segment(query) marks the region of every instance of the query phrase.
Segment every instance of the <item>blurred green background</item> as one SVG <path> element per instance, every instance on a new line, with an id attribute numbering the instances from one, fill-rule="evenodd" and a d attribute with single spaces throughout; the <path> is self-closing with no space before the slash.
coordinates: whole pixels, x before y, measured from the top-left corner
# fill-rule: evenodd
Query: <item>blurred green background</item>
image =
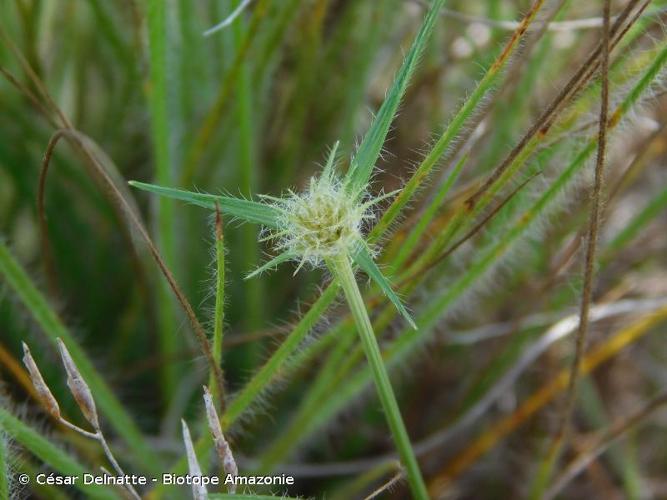
<path id="1" fill-rule="evenodd" d="M 135 230 L 126 224 L 94 170 L 66 138 L 56 147 L 44 190 L 49 252 L 40 240 L 37 200 L 42 158 L 53 132 L 68 125 L 88 137 L 125 197 L 135 203 L 159 250 L 206 328 L 212 330 L 215 281 L 213 217 L 202 209 L 129 191 L 124 181 L 134 179 L 193 190 L 247 196 L 302 187 L 320 167 L 333 143 L 340 139 L 345 163 L 378 109 L 429 4 L 411 0 L 255 0 L 230 27 L 205 38 L 203 32 L 230 14 L 238 1 L 12 0 L 0 3 L 0 231 L 5 259 L 0 297 L 0 366 L 4 407 L 67 448 L 84 463 L 102 464 L 99 450 L 53 426 L 31 397 L 20 362 L 21 341 L 29 343 L 51 388 L 69 415 L 77 415 L 52 344 L 47 343 L 39 315 L 7 276 L 10 259 L 23 268 L 31 283 L 71 332 L 165 465 L 183 456 L 179 418 L 197 421 L 202 411 L 200 390 L 208 375 L 186 319 Z M 573 339 L 544 344 L 544 333 L 577 309 L 581 285 L 582 239 L 586 232 L 591 161 L 543 206 L 536 204 L 594 136 L 599 103 L 596 79 L 565 102 L 553 128 L 520 158 L 525 163 L 477 220 L 486 223 L 443 261 L 416 277 L 400 274 L 432 245 L 464 207 L 463 202 L 510 153 L 598 42 L 602 2 L 548 1 L 484 96 L 458 129 L 436 170 L 378 250 L 415 315 L 429 325 L 401 359 L 391 360 L 404 416 L 415 442 L 439 435 L 487 397 L 492 399 L 471 422 L 421 455 L 426 478 L 443 498 L 526 498 L 556 422 L 558 396 L 507 439 L 494 441 L 490 451 L 455 473 L 456 463 L 475 450 L 476 437 L 499 421 L 516 422 L 528 397 L 553 382 L 573 354 Z M 649 74 L 664 47 L 664 2 L 653 1 L 612 53 L 612 110 L 638 87 L 640 105 L 627 110 L 610 140 L 595 303 L 608 306 L 590 328 L 594 347 L 614 338 L 626 339 L 627 348 L 582 382 L 572 431 L 581 438 L 627 417 L 665 385 L 667 365 L 664 318 L 667 301 L 665 114 L 661 67 Z M 292 494 L 361 499 L 393 475 L 393 463 L 374 459 L 393 450 L 373 390 L 358 376 L 365 362 L 353 358 L 345 307 L 339 304 L 322 313 L 295 357 L 266 384 L 231 429 L 233 447 L 242 470 L 288 471 L 298 478 Z M 372 191 L 397 189 L 406 181 L 495 60 L 532 4 L 526 0 L 450 1 L 438 24 L 386 143 Z M 294 273 L 291 265 L 246 282 L 242 278 L 271 254 L 256 228 L 224 219 L 226 277 L 224 371 L 229 394 L 237 393 L 271 356 L 320 293 L 329 278 L 319 270 Z M 664 411 L 590 466 L 565 491 L 563 498 L 659 498 L 667 495 Z M 398 269 L 390 264 L 429 209 L 432 219 Z M 16 443 L 11 454 L 14 468 L 34 470 L 44 466 Z M 436 194 L 464 152 L 468 156 L 462 172 L 443 202 Z M 380 331 L 386 347 L 398 344 L 404 325 L 393 317 Z M 141 462 L 120 438 L 115 443 L 130 471 Z M 504 243 L 525 213 L 537 216 L 518 238 Z M 651 319 L 638 338 L 613 337 L 647 318 Z M 398 484 L 386 497 L 406 498 L 405 484 Z M 582 449 L 575 438 L 564 459 L 574 459 Z M 63 490 L 34 490 L 42 498 L 53 498 Z M 617 1 L 611 11 L 619 14 L 628 2 Z M 528 184 L 504 202 L 513 189 L 529 178 Z M 544 30 L 539 23 L 548 16 L 555 24 Z M 648 74 L 651 85 L 636 86 Z"/>

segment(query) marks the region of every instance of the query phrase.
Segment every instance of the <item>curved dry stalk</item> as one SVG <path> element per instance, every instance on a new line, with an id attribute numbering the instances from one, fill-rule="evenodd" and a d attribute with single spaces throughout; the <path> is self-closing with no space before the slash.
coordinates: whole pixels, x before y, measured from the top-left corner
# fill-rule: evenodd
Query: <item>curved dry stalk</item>
<path id="1" fill-rule="evenodd" d="M 207 30 L 202 34 L 205 36 L 209 36 L 219 31 L 232 24 L 236 18 L 238 18 L 247 7 L 248 7 L 252 0 L 242 0 L 240 4 L 236 8 L 229 16 L 219 23 L 211 28 Z"/>
<path id="2" fill-rule="evenodd" d="M 118 206 L 129 226 L 137 231 L 169 285 L 190 322 L 198 344 L 206 359 L 214 379 L 220 400 L 220 406 L 224 407 L 224 397 L 225 391 L 222 370 L 215 360 L 212 349 L 204 330 L 188 300 L 176 281 L 142 223 L 134 207 L 123 194 L 93 152 L 89 148 L 89 139 L 84 135 L 73 129 L 60 129 L 53 134 L 47 146 L 42 163 L 39 180 L 38 205 L 38 214 L 41 231 L 46 232 L 46 219 L 44 203 L 44 195 L 46 180 L 54 150 L 61 139 L 65 138 L 72 142 L 83 153 L 94 168 L 109 195 L 114 200 L 114 205 Z"/>

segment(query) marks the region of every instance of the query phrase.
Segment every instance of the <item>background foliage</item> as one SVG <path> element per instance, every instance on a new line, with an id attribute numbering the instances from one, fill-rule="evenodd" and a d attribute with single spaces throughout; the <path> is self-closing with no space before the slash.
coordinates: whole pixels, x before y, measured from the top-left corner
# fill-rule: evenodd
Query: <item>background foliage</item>
<path id="1" fill-rule="evenodd" d="M 394 190 L 408 182 L 404 196 L 370 232 L 380 251 L 379 260 L 410 307 L 420 328 L 413 333 L 372 286 L 366 296 L 413 442 L 432 495 L 475 499 L 541 496 L 581 457 L 593 460 L 563 491 L 563 498 L 665 497 L 664 413 L 653 414 L 649 401 L 665 389 L 667 353 L 662 337 L 667 319 L 665 117 L 662 78 L 665 53 L 663 1 L 650 1 L 639 17 L 628 16 L 611 53 L 609 146 L 603 194 L 604 208 L 588 346 L 567 445 L 549 483 L 540 485 L 539 464 L 546 460 L 565 392 L 582 285 L 583 240 L 587 229 L 599 102 L 598 58 L 587 59 L 599 42 L 602 2 L 496 0 L 448 1 L 392 126 L 371 190 Z M 13 472 L 94 470 L 106 462 L 98 447 L 48 420 L 20 363 L 21 341 L 29 343 L 47 382 L 69 416 L 80 419 L 56 356 L 55 337 L 64 338 L 92 390 L 112 443 L 127 470 L 151 473 L 183 465 L 180 418 L 189 420 L 196 438 L 204 435 L 200 388 L 209 375 L 186 318 L 137 231 L 86 153 L 92 151 L 130 207 L 136 205 L 166 263 L 208 331 L 213 332 L 217 273 L 213 219 L 199 208 L 128 191 L 124 181 L 133 179 L 210 192 L 279 194 L 291 187 L 303 187 L 337 139 L 346 162 L 378 109 L 429 5 L 419 0 L 257 0 L 229 27 L 207 38 L 201 34 L 236 7 L 237 1 L 19 0 L 0 3 L 0 235 L 0 369 L 3 397 L 0 412 L 0 491 L 18 491 Z M 397 474 L 393 449 L 349 315 L 320 271 L 294 272 L 287 266 L 253 281 L 242 278 L 266 258 L 255 228 L 225 218 L 224 342 L 223 363 L 229 401 L 222 420 L 241 470 L 294 473 L 297 484 L 289 495 L 361 499 Z M 48 246 L 40 241 L 37 205 L 41 160 L 54 131 L 76 129 L 56 147 L 45 188 Z M 57 498 L 80 493 L 46 486 L 32 491 L 41 498 Z M 401 499 L 408 491 L 400 481 L 382 495 Z M 630 5 L 644 2 L 612 1 L 614 16 Z M 592 456 L 616 437 L 624 438 L 599 457 Z M 184 493 L 161 488 L 154 497 L 177 497 Z M 58 464 L 56 446 L 67 450 L 67 459 Z M 117 495 L 107 489 L 82 494 Z M 580 67 L 585 76 L 571 84 Z"/>

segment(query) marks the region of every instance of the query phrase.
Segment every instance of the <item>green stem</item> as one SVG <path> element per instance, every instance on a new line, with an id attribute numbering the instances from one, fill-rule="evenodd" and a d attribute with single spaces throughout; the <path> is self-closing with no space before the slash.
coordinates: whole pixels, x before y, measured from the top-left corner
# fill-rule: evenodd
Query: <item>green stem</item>
<path id="1" fill-rule="evenodd" d="M 345 296 L 357 326 L 365 353 L 373 375 L 377 391 L 402 462 L 405 468 L 409 485 L 415 498 L 420 499 L 428 499 L 428 494 L 401 415 L 399 407 L 388 376 L 374 332 L 351 266 L 349 256 L 343 255 L 331 261 L 330 265 L 332 273 L 336 277 L 344 291 Z"/>
<path id="2" fill-rule="evenodd" d="M 217 366 L 221 366 L 222 360 L 224 325 L 225 282 L 225 257 L 224 238 L 222 220 L 219 211 L 216 211 L 215 234 L 216 274 L 216 285 L 215 302 L 214 323 L 213 340 L 212 344 L 213 358 Z M 214 392 L 214 401 L 222 401 L 223 394 L 220 393 L 221 388 L 217 387 L 215 380 L 215 375 L 212 370 L 209 379 L 209 386 Z"/>
<path id="3" fill-rule="evenodd" d="M 9 477 L 9 447 L 3 432 L 0 428 L 0 498 L 10 498 L 9 494 L 10 490 L 9 486 L 10 482 Z"/>

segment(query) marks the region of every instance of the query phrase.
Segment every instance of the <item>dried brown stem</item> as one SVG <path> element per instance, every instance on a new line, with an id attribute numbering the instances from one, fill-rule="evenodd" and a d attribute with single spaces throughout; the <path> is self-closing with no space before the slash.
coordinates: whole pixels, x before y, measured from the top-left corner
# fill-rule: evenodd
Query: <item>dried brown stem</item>
<path id="1" fill-rule="evenodd" d="M 13 74 L 3 67 L 0 67 L 0 73 L 5 77 L 8 82 L 27 97 L 32 104 L 45 118 L 54 128 L 59 127 L 51 115 L 49 110 L 42 104 L 37 96 L 26 86 L 17 79 Z"/>
<path id="2" fill-rule="evenodd" d="M 577 379 L 581 370 L 581 360 L 585 349 L 588 329 L 590 307 L 595 279 L 595 261 L 600 223 L 600 214 L 602 205 L 601 194 L 603 189 L 607 136 L 609 101 L 609 77 L 608 79 L 610 29 L 609 25 L 610 11 L 610 0 L 605 0 L 603 11 L 604 20 L 602 36 L 601 89 L 601 99 L 597 153 L 594 184 L 591 196 L 591 203 L 584 269 L 584 281 L 581 301 L 579 325 L 576 336 L 575 356 L 572 365 L 564 410 L 556 437 L 557 440 L 562 440 L 565 435 L 575 399 Z"/>

